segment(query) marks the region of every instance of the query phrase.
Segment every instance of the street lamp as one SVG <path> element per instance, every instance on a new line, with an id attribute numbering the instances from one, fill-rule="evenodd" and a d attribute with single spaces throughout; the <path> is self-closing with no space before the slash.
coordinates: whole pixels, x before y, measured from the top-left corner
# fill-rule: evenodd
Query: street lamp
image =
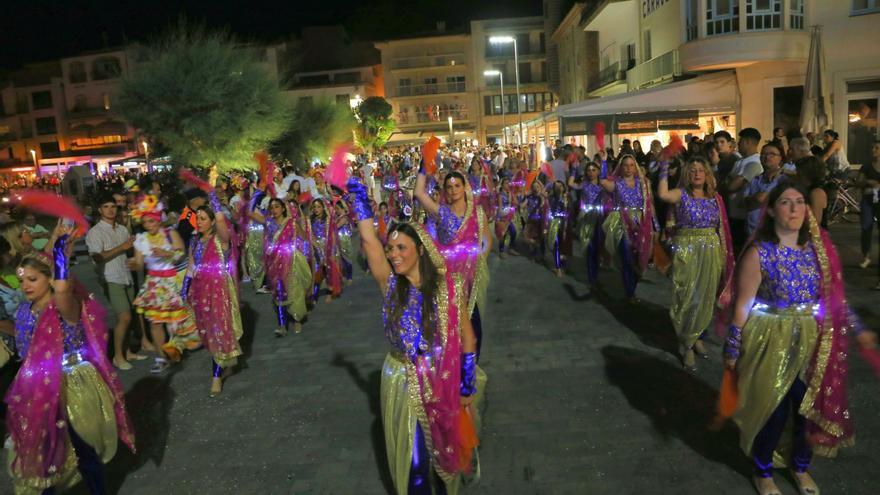
<path id="1" fill-rule="evenodd" d="M 518 65 L 518 51 L 516 38 L 512 36 L 491 36 L 488 41 L 493 44 L 502 44 L 513 43 L 514 51 L 515 73 L 517 101 L 516 105 L 519 124 L 519 144 L 522 144 L 523 129 L 522 124 L 521 107 L 520 84 Z"/>
<path id="2" fill-rule="evenodd" d="M 447 120 L 448 120 L 449 132 L 450 136 L 449 143 L 451 147 L 454 138 L 453 129 L 453 118 L 450 114 Z"/>
<path id="3" fill-rule="evenodd" d="M 40 173 L 40 169 L 36 156 L 36 152 L 34 149 L 30 149 L 29 151 L 32 157 L 32 160 L 34 164 L 36 176 L 39 178 L 41 174 Z"/>
<path id="4" fill-rule="evenodd" d="M 503 137 L 505 146 L 507 146 L 507 136 L 505 128 L 506 127 L 505 118 L 505 106 L 503 78 L 503 72 L 496 70 L 484 70 L 484 76 L 492 77 L 497 76 L 500 78 L 501 96 L 501 106 L 502 128 Z"/>

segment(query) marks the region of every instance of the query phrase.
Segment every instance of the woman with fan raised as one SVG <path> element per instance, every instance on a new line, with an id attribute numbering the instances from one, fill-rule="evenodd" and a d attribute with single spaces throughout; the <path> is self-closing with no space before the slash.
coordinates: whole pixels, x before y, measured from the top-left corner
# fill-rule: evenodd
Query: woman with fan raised
<path id="1" fill-rule="evenodd" d="M 672 239 L 673 263 L 672 280 L 674 288 L 670 316 L 679 339 L 681 357 L 685 368 L 692 370 L 696 368 L 695 353 L 708 358 L 708 354 L 702 341 L 706 330 L 711 324 L 717 299 L 714 295 L 720 295 L 733 273 L 733 257 L 731 239 L 723 201 L 717 193 L 714 177 L 706 160 L 700 156 L 692 156 L 685 164 L 678 188 L 669 189 L 669 164 L 665 161 L 660 163 L 658 178 L 658 197 L 674 207 L 675 227 Z"/>
<path id="2" fill-rule="evenodd" d="M 388 464 L 397 494 L 456 493 L 467 475 L 478 471 L 474 454 L 477 443 L 474 421 L 476 405 L 485 383 L 485 376 L 476 365 L 475 338 L 469 320 L 458 316 L 468 307 L 460 273 L 453 271 L 433 240 L 420 225 L 407 223 L 397 224 L 390 229 L 387 252 L 373 229 L 372 212 L 365 187 L 356 179 L 349 179 L 348 190 L 370 271 L 382 291 L 385 334 L 391 346 L 383 367 L 381 386 L 381 406 Z"/>
<path id="3" fill-rule="evenodd" d="M 600 166 L 594 162 L 588 162 L 585 167 L 583 180 L 579 186 L 581 191 L 577 231 L 580 239 L 586 251 L 585 256 L 588 282 L 594 287 L 598 280 L 599 266 L 599 256 L 603 238 L 601 227 L 604 217 L 603 199 L 605 195 L 600 182 Z M 575 176 L 570 176 L 569 181 L 570 187 L 577 187 Z"/>
<path id="4" fill-rule="evenodd" d="M 612 254 L 614 263 L 621 272 L 625 295 L 631 302 L 636 300 L 635 295 L 637 284 L 647 266 L 651 253 L 655 221 L 650 184 L 632 155 L 625 154 L 620 156 L 613 174 L 608 178 L 600 181 L 603 188 L 612 195 L 613 210 L 609 212 L 603 224 L 606 250 Z"/>
<path id="5" fill-rule="evenodd" d="M 134 436 L 125 408 L 123 390 L 107 357 L 105 312 L 98 301 L 70 276 L 68 260 L 73 247 L 71 227 L 59 226 L 51 255 L 40 252 L 25 255 L 17 269 L 26 299 L 18 308 L 15 319 L 15 340 L 22 365 L 5 398 L 8 407 L 6 421 L 9 432 L 9 466 L 16 494 L 42 494 L 68 489 L 82 477 L 90 493 L 105 494 L 104 464 L 115 456 L 118 438 L 134 451 Z"/>

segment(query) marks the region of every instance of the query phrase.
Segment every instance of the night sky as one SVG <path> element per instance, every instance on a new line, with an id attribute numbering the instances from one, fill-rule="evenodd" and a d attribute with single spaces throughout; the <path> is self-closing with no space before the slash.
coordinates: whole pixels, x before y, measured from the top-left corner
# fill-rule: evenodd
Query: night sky
<path id="1" fill-rule="evenodd" d="M 96 1 L 29 0 L 4 3 L 4 21 L 0 29 L 0 69 L 14 69 L 25 63 L 49 60 L 107 46 L 117 46 L 129 41 L 150 41 L 183 16 L 190 22 L 202 22 L 211 28 L 226 28 L 245 40 L 278 41 L 290 38 L 303 26 L 335 24 L 344 24 L 355 39 L 370 40 L 387 38 L 433 29 L 437 20 L 446 21 L 448 30 L 465 25 L 468 20 L 541 14 L 541 0 L 381 0 L 245 1 L 210 1 L 126 0 Z"/>

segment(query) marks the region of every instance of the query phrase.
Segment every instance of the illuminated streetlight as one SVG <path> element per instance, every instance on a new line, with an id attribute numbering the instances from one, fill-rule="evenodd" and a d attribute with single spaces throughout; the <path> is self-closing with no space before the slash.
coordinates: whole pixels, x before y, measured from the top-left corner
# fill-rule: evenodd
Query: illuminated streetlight
<path id="1" fill-rule="evenodd" d="M 454 137 L 453 130 L 453 118 L 450 114 L 448 117 L 448 121 L 450 138 L 450 145 L 452 144 L 453 138 Z"/>
<path id="2" fill-rule="evenodd" d="M 521 144 L 523 139 L 523 131 L 521 111 L 520 83 L 518 65 L 518 51 L 516 38 L 512 36 L 491 36 L 488 41 L 493 44 L 502 44 L 513 43 L 514 51 L 515 73 L 516 84 L 517 104 L 516 106 L 519 123 L 519 144 Z"/>
<path id="3" fill-rule="evenodd" d="M 36 174 L 37 177 L 40 177 L 40 169 L 36 156 L 36 152 L 34 149 L 30 149 L 29 151 L 32 157 L 32 161 L 33 161 Z"/>
<path id="4" fill-rule="evenodd" d="M 484 70 L 484 76 L 491 77 L 497 76 L 500 78 L 501 96 L 501 106 L 502 128 L 503 137 L 505 146 L 507 145 L 507 136 L 505 128 L 506 127 L 505 118 L 505 102 L 504 95 L 503 72 L 496 70 Z"/>
<path id="5" fill-rule="evenodd" d="M 145 140 L 141 142 L 144 149 L 145 157 L 145 162 L 147 169 L 148 173 L 151 173 L 152 171 L 149 160 L 149 148 L 148 144 L 146 140 Z"/>

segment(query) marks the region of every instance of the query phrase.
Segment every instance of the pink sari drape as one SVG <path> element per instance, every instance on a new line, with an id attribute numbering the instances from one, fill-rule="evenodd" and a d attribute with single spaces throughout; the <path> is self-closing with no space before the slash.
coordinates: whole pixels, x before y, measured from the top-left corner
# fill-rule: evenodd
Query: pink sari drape
<path id="1" fill-rule="evenodd" d="M 240 315 L 232 314 L 239 311 L 237 294 L 233 292 L 236 288 L 230 272 L 229 262 L 224 255 L 221 243 L 216 235 L 212 235 L 205 245 L 201 263 L 197 266 L 190 285 L 189 299 L 203 343 L 212 354 L 233 357 L 241 353 L 235 329 Z"/>
<path id="2" fill-rule="evenodd" d="M 53 301 L 42 312 L 34 330 L 28 353 L 5 398 L 8 407 L 6 424 L 15 446 L 16 457 L 13 461 L 13 468 L 17 475 L 27 479 L 51 480 L 59 476 L 66 456 L 66 427 L 57 427 L 58 421 L 67 420 L 61 400 L 62 364 L 64 350 L 62 321 Z M 107 340 L 106 313 L 98 302 L 78 283 L 75 293 L 82 302 L 81 318 L 86 344 L 84 359 L 93 365 L 115 398 L 114 410 L 119 438 L 134 452 L 135 446 L 133 431 L 126 411 L 123 390 L 106 356 Z"/>
<path id="3" fill-rule="evenodd" d="M 280 230 L 273 239 L 267 241 L 265 245 L 265 259 L 266 274 L 270 283 L 269 287 L 274 290 L 280 285 L 284 294 L 276 294 L 277 298 L 282 301 L 286 300 L 288 292 L 287 284 L 296 250 L 296 221 L 288 216 Z"/>

